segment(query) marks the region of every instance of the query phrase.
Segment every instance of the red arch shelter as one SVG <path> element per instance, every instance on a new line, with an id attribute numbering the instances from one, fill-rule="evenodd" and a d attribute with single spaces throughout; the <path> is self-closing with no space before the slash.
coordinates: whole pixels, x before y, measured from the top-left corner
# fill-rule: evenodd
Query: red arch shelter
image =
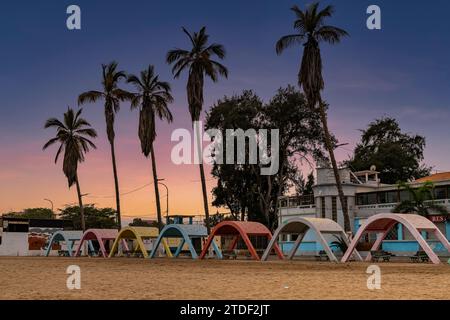
<path id="1" fill-rule="evenodd" d="M 259 256 L 252 244 L 249 237 L 252 236 L 263 236 L 267 237 L 269 243 L 273 235 L 263 224 L 256 222 L 230 221 L 223 221 L 216 226 L 213 230 L 206 243 L 200 255 L 200 259 L 203 259 L 207 253 L 210 246 L 215 236 L 235 236 L 229 249 L 232 250 L 235 248 L 238 242 L 239 238 L 242 238 L 248 249 L 252 257 L 256 260 L 260 260 Z M 275 244 L 274 249 L 278 256 L 283 260 L 284 257 L 277 244 L 276 246 Z"/>

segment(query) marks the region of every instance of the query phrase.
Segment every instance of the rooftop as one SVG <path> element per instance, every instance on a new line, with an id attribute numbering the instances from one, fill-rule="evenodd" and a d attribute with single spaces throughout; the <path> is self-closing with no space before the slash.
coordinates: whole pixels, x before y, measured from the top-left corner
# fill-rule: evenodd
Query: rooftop
<path id="1" fill-rule="evenodd" d="M 429 176 L 418 179 L 413 182 L 416 182 L 421 183 L 429 181 L 434 182 L 441 181 L 450 180 L 450 172 L 441 172 L 443 173 L 439 173 L 433 174 Z"/>

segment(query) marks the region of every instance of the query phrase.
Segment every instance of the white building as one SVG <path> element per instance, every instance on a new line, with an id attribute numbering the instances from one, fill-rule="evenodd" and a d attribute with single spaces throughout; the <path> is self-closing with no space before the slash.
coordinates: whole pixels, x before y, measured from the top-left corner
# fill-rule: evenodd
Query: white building
<path id="1" fill-rule="evenodd" d="M 385 184 L 381 182 L 375 169 L 358 172 L 353 172 L 347 168 L 339 169 L 345 201 L 344 205 L 348 208 L 353 234 L 357 230 L 363 221 L 374 214 L 391 212 L 398 203 L 410 197 L 409 191 L 399 190 L 398 186 Z M 329 168 L 317 168 L 316 183 L 313 187 L 313 195 L 293 197 L 285 196 L 280 198 L 279 205 L 279 223 L 298 216 L 329 218 L 337 222 L 342 226 L 344 225 L 343 213 L 336 186 L 333 170 Z M 434 202 L 445 206 L 450 210 L 450 172 L 432 175 L 412 182 L 411 187 L 419 186 L 426 181 L 434 182 Z M 396 246 L 403 244 L 406 251 L 414 251 L 417 245 L 409 243 L 410 239 L 409 235 L 399 225 L 389 239 L 396 241 Z M 450 223 L 445 216 L 435 214 L 430 218 L 450 240 Z M 289 235 L 282 239 L 281 244 L 285 246 L 287 251 L 291 242 L 295 240 L 295 235 Z M 309 250 L 315 251 L 314 238 L 310 236 L 306 239 L 310 242 Z M 391 248 L 386 240 L 384 246 Z M 373 239 L 366 238 L 369 244 Z M 308 250 L 307 243 L 303 249 Z"/>

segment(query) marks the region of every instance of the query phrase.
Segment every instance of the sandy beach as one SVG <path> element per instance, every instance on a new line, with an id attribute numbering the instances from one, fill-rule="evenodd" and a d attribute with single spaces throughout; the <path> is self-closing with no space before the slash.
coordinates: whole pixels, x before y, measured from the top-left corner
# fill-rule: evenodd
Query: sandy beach
<path id="1" fill-rule="evenodd" d="M 233 261 L 174 259 L 162 259 L 148 260 L 132 258 L 116 258 L 112 259 L 86 258 L 2 257 L 0 261 L 0 299 L 169 299 L 184 299 L 188 300 L 203 299 L 450 299 L 450 266 L 443 264 L 439 265 L 404 263 L 380 263 L 382 275 L 381 290 L 367 290 L 367 276 L 366 271 L 368 264 L 364 263 L 337 264 L 325 262 L 301 261 L 271 261 L 264 263 L 243 260 Z M 66 270 L 69 265 L 78 265 L 81 270 L 81 290 L 68 290 L 66 284 L 67 277 Z"/>

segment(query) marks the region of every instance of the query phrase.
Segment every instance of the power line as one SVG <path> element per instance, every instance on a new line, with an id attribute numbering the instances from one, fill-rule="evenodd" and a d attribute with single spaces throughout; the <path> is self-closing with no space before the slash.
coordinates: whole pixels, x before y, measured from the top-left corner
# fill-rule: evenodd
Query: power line
<path id="1" fill-rule="evenodd" d="M 121 193 L 120 196 L 123 196 L 128 195 L 132 193 L 134 193 L 143 189 L 153 184 L 154 183 L 148 183 L 144 185 L 136 188 L 124 193 Z M 89 196 L 91 195 L 85 197 L 92 198 L 115 198 L 115 196 Z"/>

